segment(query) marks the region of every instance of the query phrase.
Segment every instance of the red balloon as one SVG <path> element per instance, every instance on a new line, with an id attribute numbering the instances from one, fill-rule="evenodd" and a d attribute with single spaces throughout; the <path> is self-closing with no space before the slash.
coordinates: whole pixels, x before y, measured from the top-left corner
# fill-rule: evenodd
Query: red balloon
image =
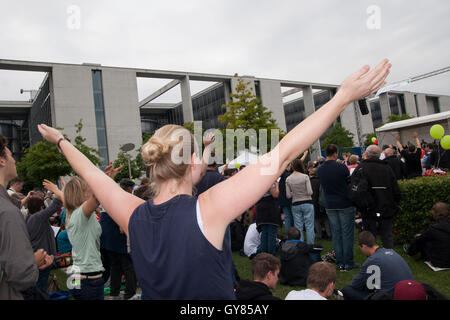
<path id="1" fill-rule="evenodd" d="M 378 140 L 377 138 L 374 142 L 374 144 L 378 145 Z"/>

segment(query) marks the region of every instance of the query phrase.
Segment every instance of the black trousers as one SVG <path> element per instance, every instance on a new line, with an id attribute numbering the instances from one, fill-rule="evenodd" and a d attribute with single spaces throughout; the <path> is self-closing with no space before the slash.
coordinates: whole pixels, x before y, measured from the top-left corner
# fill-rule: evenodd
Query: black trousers
<path id="1" fill-rule="evenodd" d="M 413 256 L 419 253 L 420 253 L 422 258 L 426 261 L 430 260 L 430 257 L 431 245 L 429 242 L 419 241 L 415 238 L 414 238 L 408 249 L 407 255 Z"/>
<path id="2" fill-rule="evenodd" d="M 380 235 L 383 247 L 387 249 L 392 249 L 393 247 L 392 223 L 392 219 L 384 219 L 373 217 L 369 217 L 362 215 L 362 222 L 364 230 L 369 231 L 376 237 Z"/>
<path id="3" fill-rule="evenodd" d="M 110 293 L 111 296 L 118 296 L 120 293 L 122 274 L 126 275 L 125 276 L 125 293 L 124 298 L 127 299 L 131 298 L 136 293 L 137 283 L 135 272 L 129 254 L 125 254 L 108 251 L 108 254 L 111 268 L 110 271 L 111 276 Z"/>

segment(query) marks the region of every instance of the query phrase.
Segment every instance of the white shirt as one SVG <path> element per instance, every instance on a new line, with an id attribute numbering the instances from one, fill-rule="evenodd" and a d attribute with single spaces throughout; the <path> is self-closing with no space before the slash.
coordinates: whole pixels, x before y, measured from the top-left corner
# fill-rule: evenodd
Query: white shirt
<path id="1" fill-rule="evenodd" d="M 8 195 L 11 196 L 17 192 L 13 189 L 11 188 L 10 188 L 7 190 Z"/>
<path id="2" fill-rule="evenodd" d="M 252 223 L 249 227 L 245 237 L 244 244 L 244 253 L 249 257 L 257 252 L 257 249 L 260 244 L 261 240 L 261 236 L 259 232 L 257 230 L 256 223 Z"/>
<path id="3" fill-rule="evenodd" d="M 384 160 L 386 157 L 387 156 L 383 153 L 381 153 L 379 158 L 380 160 Z"/>
<path id="4" fill-rule="evenodd" d="M 316 291 L 309 289 L 298 291 L 294 290 L 290 291 L 286 297 L 285 300 L 327 300 L 327 299 L 323 297 L 318 293 Z"/>

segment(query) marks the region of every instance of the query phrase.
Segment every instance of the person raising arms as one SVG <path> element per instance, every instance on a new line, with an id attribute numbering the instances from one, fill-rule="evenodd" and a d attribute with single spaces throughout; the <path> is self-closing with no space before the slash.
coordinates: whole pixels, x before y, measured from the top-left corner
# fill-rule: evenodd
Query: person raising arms
<path id="1" fill-rule="evenodd" d="M 383 86 L 391 66 L 386 58 L 371 71 L 367 65 L 345 79 L 336 95 L 326 104 L 289 132 L 272 151 L 259 157 L 259 161 L 248 166 L 231 178 L 212 187 L 197 198 L 193 197 L 193 187 L 201 177 L 212 140 L 206 142 L 205 154 L 201 161 L 194 150 L 196 145 L 193 137 L 187 129 L 174 125 L 167 125 L 157 130 L 142 148 L 142 157 L 149 167 L 156 195 L 147 202 L 124 191 L 64 138 L 58 130 L 42 124 L 38 128 L 44 139 L 59 147 L 76 173 L 84 179 L 104 208 L 130 238 L 131 253 L 138 281 L 146 298 L 153 299 L 235 299 L 230 271 L 231 265 L 231 254 L 225 249 L 224 236 L 226 228 L 231 221 L 258 201 L 285 169 L 287 165 L 317 140 L 341 113 L 349 103 L 367 96 Z M 189 161 L 182 163 L 175 161 L 181 157 Z"/>

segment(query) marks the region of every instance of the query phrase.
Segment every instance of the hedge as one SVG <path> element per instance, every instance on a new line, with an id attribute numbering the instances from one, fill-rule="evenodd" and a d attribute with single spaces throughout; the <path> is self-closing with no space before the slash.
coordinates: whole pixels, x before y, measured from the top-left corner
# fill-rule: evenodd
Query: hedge
<path id="1" fill-rule="evenodd" d="M 436 176 L 420 177 L 413 179 L 399 181 L 399 185 L 401 192 L 400 212 L 393 220 L 393 231 L 394 239 L 398 244 L 410 242 L 415 234 L 421 233 L 425 231 L 433 221 L 430 211 L 435 202 L 444 202 L 450 205 L 450 175 Z"/>

